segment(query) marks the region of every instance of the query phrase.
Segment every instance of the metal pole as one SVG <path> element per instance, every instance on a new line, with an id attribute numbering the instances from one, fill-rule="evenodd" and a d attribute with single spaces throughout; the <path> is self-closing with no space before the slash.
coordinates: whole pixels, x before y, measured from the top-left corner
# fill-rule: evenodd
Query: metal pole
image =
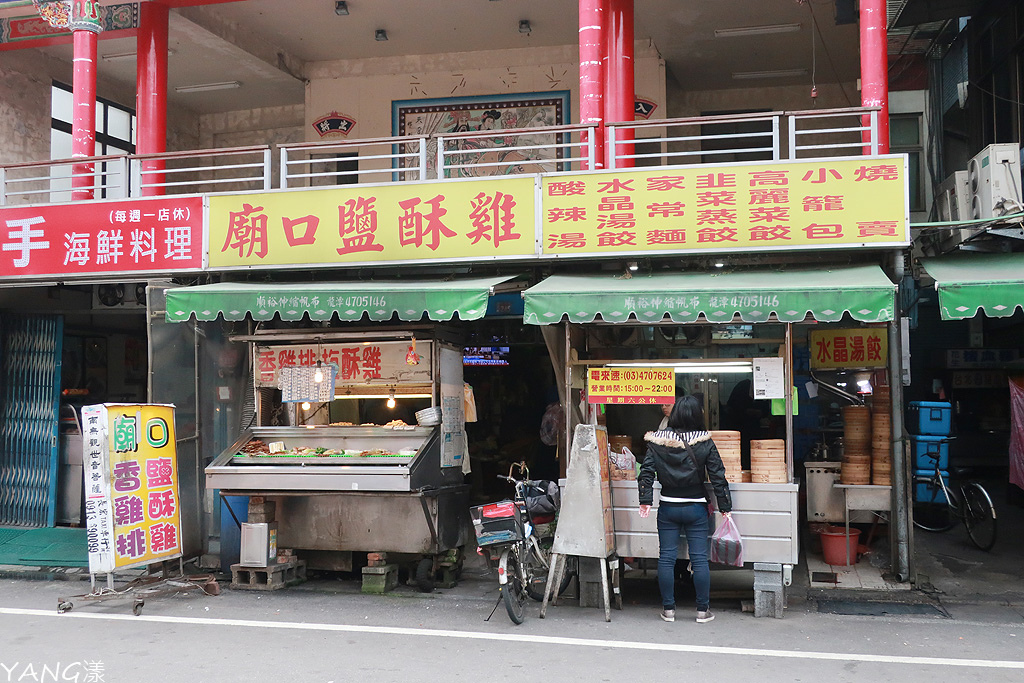
<path id="1" fill-rule="evenodd" d="M 599 169 L 604 167 L 603 119 L 604 79 L 603 69 L 605 9 L 606 0 L 579 0 L 578 22 L 579 26 L 580 92 L 580 123 L 594 127 L 593 133 L 588 133 L 588 141 L 593 141 L 594 151 L 592 162 L 585 170 Z"/>
<path id="2" fill-rule="evenodd" d="M 140 4 L 139 28 L 137 35 L 137 108 L 138 114 L 137 153 L 141 155 L 162 153 L 166 151 L 168 56 L 168 23 L 169 7 L 157 2 L 145 2 Z M 145 176 L 152 187 L 142 188 L 141 196 L 155 196 L 165 194 L 163 172 Z M 163 171 L 165 162 L 161 160 L 145 160 L 142 164 L 147 171 Z"/>
<path id="3" fill-rule="evenodd" d="M 902 408 L 903 404 L 901 314 L 897 304 L 894 317 L 887 325 L 889 350 L 892 444 L 892 506 L 894 513 L 891 522 L 895 532 L 892 542 L 893 570 L 896 579 L 901 582 L 911 580 L 915 573 L 912 554 L 912 521 L 910 517 L 910 510 L 909 463 L 906 454 Z M 901 281 L 904 273 L 903 253 L 897 252 L 894 258 L 893 276 Z"/>
<path id="4" fill-rule="evenodd" d="M 881 107 L 878 119 L 878 154 L 889 154 L 889 111 L 887 37 L 887 11 L 886 0 L 860 0 L 860 50 L 862 90 L 861 88 L 862 106 L 869 107 Z M 868 126 L 870 117 L 865 115 L 863 125 Z M 867 147 L 863 153 L 868 153 Z"/>
<path id="5" fill-rule="evenodd" d="M 792 482 L 794 474 L 793 438 L 793 420 L 794 408 L 792 400 L 793 396 L 792 388 L 793 384 L 792 351 L 792 323 L 786 323 L 784 354 L 784 377 L 786 437 L 786 457 L 788 481 Z"/>
<path id="6" fill-rule="evenodd" d="M 96 156 L 95 144 L 96 134 L 96 69 L 98 34 L 101 29 L 95 3 L 89 2 L 73 2 L 70 27 L 73 35 L 73 87 L 72 158 Z M 88 200 L 94 197 L 94 163 L 73 165 L 71 182 L 73 200 Z"/>

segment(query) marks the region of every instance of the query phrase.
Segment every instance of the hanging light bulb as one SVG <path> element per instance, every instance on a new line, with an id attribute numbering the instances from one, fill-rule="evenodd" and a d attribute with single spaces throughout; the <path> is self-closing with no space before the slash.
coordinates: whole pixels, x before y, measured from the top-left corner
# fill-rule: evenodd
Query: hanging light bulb
<path id="1" fill-rule="evenodd" d="M 322 364 L 321 360 L 317 360 L 316 369 L 314 375 L 314 382 L 318 384 L 324 382 L 324 375 L 322 369 Z"/>
<path id="2" fill-rule="evenodd" d="M 394 390 L 392 389 L 389 394 L 389 398 L 387 400 L 387 404 L 386 404 L 389 409 L 394 409 L 396 405 L 395 394 Z"/>
<path id="3" fill-rule="evenodd" d="M 302 403 L 301 406 L 304 411 L 306 411 L 310 410 L 311 406 L 311 405 L 308 401 Z"/>

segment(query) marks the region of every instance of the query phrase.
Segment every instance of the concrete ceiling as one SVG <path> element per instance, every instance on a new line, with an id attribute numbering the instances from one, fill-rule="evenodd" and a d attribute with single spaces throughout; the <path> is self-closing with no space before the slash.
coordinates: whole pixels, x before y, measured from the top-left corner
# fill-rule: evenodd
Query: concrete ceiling
<path id="1" fill-rule="evenodd" d="M 242 0 L 172 10 L 170 23 L 169 96 L 172 103 L 202 113 L 301 103 L 305 94 L 301 74 L 306 62 L 576 44 L 578 31 L 576 0 L 447 0 L 443 3 L 414 0 L 349 0 L 347 17 L 335 14 L 335 0 Z M 652 41 L 666 61 L 670 75 L 683 90 L 755 88 L 777 85 L 811 85 L 812 75 L 818 83 L 852 82 L 859 76 L 857 24 L 836 25 L 834 0 L 635 0 L 635 38 Z M 715 29 L 799 23 L 794 32 L 716 39 Z M 135 60 L 130 57 L 111 61 L 100 59 L 100 74 L 134 88 Z M 200 93 L 177 93 L 175 86 L 226 81 L 241 81 L 241 88 Z M 134 52 L 135 39 L 114 39 L 100 41 L 100 56 Z M 805 69 L 801 75 L 736 80 L 734 73 Z M 71 45 L 43 48 L 46 52 L 70 62 Z M 388 41 L 375 41 L 376 29 L 387 30 Z M 531 22 L 529 34 L 518 31 L 521 19 Z"/>

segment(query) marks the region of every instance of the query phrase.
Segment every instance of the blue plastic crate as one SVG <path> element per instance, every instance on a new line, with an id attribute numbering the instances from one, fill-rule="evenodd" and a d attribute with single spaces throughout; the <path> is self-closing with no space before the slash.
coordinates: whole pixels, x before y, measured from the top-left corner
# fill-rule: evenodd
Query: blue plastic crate
<path id="1" fill-rule="evenodd" d="M 951 404 L 947 402 L 914 401 L 909 403 L 907 414 L 907 429 L 914 433 L 925 435 L 949 435 L 951 428 Z"/>
<path id="2" fill-rule="evenodd" d="M 910 435 L 914 460 L 914 469 L 932 471 L 937 456 L 940 470 L 948 470 L 949 456 L 948 442 L 942 442 L 946 437 L 940 436 L 918 435 Z"/>
<path id="3" fill-rule="evenodd" d="M 914 497 L 915 501 L 927 503 L 945 503 L 946 501 L 944 494 L 941 490 L 935 489 L 928 485 L 917 483 L 914 488 Z M 915 475 L 930 476 L 933 474 L 933 470 L 915 470 Z M 949 487 L 949 474 L 945 471 L 941 471 L 941 475 L 946 486 Z"/>

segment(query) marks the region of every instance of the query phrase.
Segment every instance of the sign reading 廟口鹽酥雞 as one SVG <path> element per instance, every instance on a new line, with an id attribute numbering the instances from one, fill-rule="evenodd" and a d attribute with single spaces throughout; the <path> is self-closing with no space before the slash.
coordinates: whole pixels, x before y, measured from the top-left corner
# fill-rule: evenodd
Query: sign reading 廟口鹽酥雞
<path id="1" fill-rule="evenodd" d="M 589 368 L 588 375 L 587 398 L 590 404 L 672 404 L 675 400 L 675 374 L 673 368 L 644 367 L 625 367 L 609 368 Z"/>
<path id="2" fill-rule="evenodd" d="M 109 573 L 116 570 L 174 558 L 181 555 L 179 496 L 174 425 L 174 407 L 167 405 L 147 405 L 102 404 L 83 407 L 84 483 L 90 573 Z"/>
<path id="3" fill-rule="evenodd" d="M 278 345 L 255 345 L 255 380 L 258 387 L 281 387 L 281 371 L 286 368 L 314 368 L 317 362 L 334 369 L 336 387 L 363 385 L 430 384 L 431 378 L 433 344 L 422 341 L 412 345 L 408 342 L 392 341 L 341 344 L 336 343 L 313 343 Z M 409 352 L 414 348 L 419 362 L 409 364 Z"/>

